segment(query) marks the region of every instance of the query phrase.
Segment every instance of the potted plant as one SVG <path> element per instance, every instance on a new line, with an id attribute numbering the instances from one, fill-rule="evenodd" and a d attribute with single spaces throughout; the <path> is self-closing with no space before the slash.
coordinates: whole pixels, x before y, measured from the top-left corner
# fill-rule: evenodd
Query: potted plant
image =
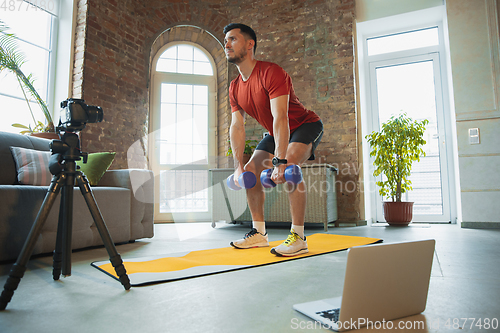
<path id="1" fill-rule="evenodd" d="M 404 113 L 398 116 L 393 116 L 386 122 L 382 124 L 382 129 L 378 132 L 375 131 L 365 137 L 372 148 L 370 156 L 375 157 L 374 164 L 375 168 L 373 175 L 377 177 L 383 174 L 384 176 L 381 181 L 375 183 L 380 187 L 379 192 L 383 198 L 391 198 L 392 201 L 383 201 L 384 217 L 389 224 L 398 224 L 407 225 L 411 222 L 413 214 L 413 202 L 401 202 L 402 194 L 412 189 L 409 177 L 411 172 L 412 162 L 420 160 L 420 156 L 425 156 L 425 152 L 422 148 L 426 142 L 423 138 L 425 127 L 429 122 L 426 118 L 420 122 L 414 121 Z"/>
<path id="2" fill-rule="evenodd" d="M 22 65 L 26 62 L 25 57 L 18 47 L 16 42 L 17 38 L 14 34 L 6 33 L 7 27 L 1 19 L 0 21 L 0 72 L 7 70 L 15 76 L 21 88 L 24 98 L 26 101 L 35 125 L 32 129 L 30 125 L 28 126 L 16 123 L 11 126 L 13 126 L 21 129 L 21 134 L 48 133 L 55 133 L 52 117 L 45 101 L 40 96 L 34 86 L 34 79 L 32 74 L 25 75 L 21 69 Z M 45 118 L 45 123 L 39 120 L 36 120 L 30 104 L 30 97 L 36 101 L 40 107 Z"/>
<path id="3" fill-rule="evenodd" d="M 246 164 L 249 160 L 250 159 L 254 149 L 255 149 L 259 141 L 255 140 L 246 140 L 245 142 L 245 146 L 243 154 L 243 163 Z M 226 154 L 226 156 L 231 156 L 232 154 L 232 150 L 229 139 L 228 141 L 229 145 L 229 148 Z"/>

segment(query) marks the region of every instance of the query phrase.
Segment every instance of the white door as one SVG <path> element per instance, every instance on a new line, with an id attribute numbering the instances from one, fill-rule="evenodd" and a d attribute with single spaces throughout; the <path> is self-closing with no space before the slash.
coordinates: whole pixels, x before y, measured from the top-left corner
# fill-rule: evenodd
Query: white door
<path id="1" fill-rule="evenodd" d="M 405 113 L 414 120 L 429 120 L 425 134 L 426 144 L 423 148 L 427 155 L 418 162 L 414 162 L 411 175 L 412 186 L 413 190 L 403 195 L 403 201 L 414 201 L 413 222 L 450 222 L 450 190 L 448 178 L 448 169 L 444 109 L 443 104 L 439 57 L 438 52 L 424 55 L 400 58 L 375 62 L 370 62 L 370 83 L 372 99 L 373 121 L 372 126 L 373 130 L 379 130 L 382 123 L 386 121 L 393 115 Z M 376 215 L 377 221 L 384 221 L 381 198 L 377 190 L 375 194 L 376 198 Z"/>
<path id="2" fill-rule="evenodd" d="M 166 221 L 182 222 L 211 220 L 210 190 L 208 169 L 215 168 L 214 159 L 209 156 L 215 156 L 215 106 L 216 86 L 213 74 L 213 65 L 205 52 L 193 45 L 175 44 L 166 46 L 157 60 L 156 71 L 153 76 L 151 127 L 154 133 L 150 137 L 150 163 L 155 176 L 155 222 Z"/>

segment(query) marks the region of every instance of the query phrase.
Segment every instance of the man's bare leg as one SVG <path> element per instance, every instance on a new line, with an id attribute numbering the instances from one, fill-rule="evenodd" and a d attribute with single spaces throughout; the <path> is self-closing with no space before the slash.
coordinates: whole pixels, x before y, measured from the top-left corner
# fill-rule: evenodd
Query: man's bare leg
<path id="1" fill-rule="evenodd" d="M 265 151 L 261 150 L 255 150 L 250 160 L 245 167 L 245 171 L 251 171 L 256 175 L 257 181 L 256 185 L 250 189 L 246 189 L 247 193 L 247 199 L 249 207 L 252 217 L 253 221 L 264 221 L 264 207 L 265 195 L 264 188 L 261 184 L 260 175 L 263 170 L 268 169 L 272 167 L 271 160 L 273 155 Z"/>
<path id="2" fill-rule="evenodd" d="M 263 170 L 271 167 L 272 154 L 262 150 L 255 150 L 249 162 L 245 166 L 244 170 L 252 172 L 256 175 L 257 181 L 256 185 L 250 189 L 246 189 L 248 205 L 252 216 L 252 228 L 251 232 L 247 233 L 243 239 L 240 239 L 230 243 L 233 247 L 240 248 L 247 248 L 268 246 L 268 238 L 265 229 L 264 210 L 265 192 L 260 180 L 260 175 Z"/>
<path id="3" fill-rule="evenodd" d="M 307 205 L 306 198 L 307 200 L 306 185 L 304 179 L 302 182 L 296 185 L 287 184 L 289 192 L 289 198 L 292 220 L 292 225 L 302 226 L 304 225 L 306 205 Z M 306 144 L 295 142 L 289 144 L 287 155 L 288 164 L 295 164 L 301 166 L 311 155 L 312 144 Z"/>
<path id="4" fill-rule="evenodd" d="M 302 182 L 296 185 L 287 184 L 284 186 L 288 186 L 290 209 L 292 220 L 291 233 L 285 242 L 275 248 L 271 249 L 271 253 L 280 256 L 294 256 L 308 252 L 308 248 L 304 231 L 305 212 L 307 205 L 306 198 L 307 200 L 306 185 L 304 179 Z M 295 142 L 289 144 L 286 157 L 289 164 L 295 164 L 300 166 L 311 156 L 312 144 L 306 144 Z"/>

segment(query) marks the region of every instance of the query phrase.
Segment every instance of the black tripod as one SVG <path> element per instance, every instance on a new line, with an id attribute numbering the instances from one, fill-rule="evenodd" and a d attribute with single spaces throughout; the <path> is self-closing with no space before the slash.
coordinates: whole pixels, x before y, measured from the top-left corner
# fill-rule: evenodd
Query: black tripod
<path id="1" fill-rule="evenodd" d="M 94 197 L 88 181 L 82 172 L 76 170 L 76 161 L 87 157 L 87 153 L 82 153 L 80 149 L 80 141 L 77 134 L 70 132 L 66 132 L 61 136 L 61 140 L 53 140 L 50 145 L 52 154 L 50 164 L 50 172 L 54 175 L 47 193 L 26 241 L 16 262 L 12 267 L 0 298 L 0 310 L 4 310 L 10 301 L 26 270 L 26 266 L 34 249 L 38 237 L 60 190 L 62 189 L 56 243 L 53 258 L 53 279 L 58 280 L 61 274 L 65 276 L 71 276 L 71 252 L 73 205 L 73 188 L 76 180 L 92 216 L 96 226 L 120 281 L 126 290 L 132 288 L 121 258 L 115 247 Z"/>

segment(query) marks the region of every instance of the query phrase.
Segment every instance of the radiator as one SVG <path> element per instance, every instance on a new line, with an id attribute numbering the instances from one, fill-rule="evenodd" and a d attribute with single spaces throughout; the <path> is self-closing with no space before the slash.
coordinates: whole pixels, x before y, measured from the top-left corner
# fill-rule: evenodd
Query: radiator
<path id="1" fill-rule="evenodd" d="M 314 164 L 312 165 L 306 165 L 302 167 L 303 178 L 306 184 L 307 194 L 307 202 L 305 218 L 305 223 L 323 223 L 326 231 L 329 223 L 336 221 L 338 217 L 337 210 L 337 199 L 335 187 L 335 181 L 337 173 L 337 169 L 331 165 L 325 164 Z M 226 184 L 227 177 L 233 173 L 235 169 L 212 169 L 210 172 L 213 191 L 212 202 L 212 221 L 241 222 L 252 221 L 251 215 L 246 202 L 246 190 L 234 191 L 229 189 Z M 279 185 L 271 189 L 266 189 L 266 198 L 264 206 L 266 222 L 291 222 L 290 208 L 288 198 L 288 194 L 284 185 Z"/>

